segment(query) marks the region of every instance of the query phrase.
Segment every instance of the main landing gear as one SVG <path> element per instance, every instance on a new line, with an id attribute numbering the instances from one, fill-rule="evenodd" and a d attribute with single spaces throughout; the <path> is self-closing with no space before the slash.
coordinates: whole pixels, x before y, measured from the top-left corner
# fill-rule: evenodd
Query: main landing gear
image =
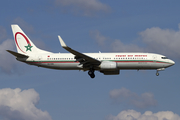
<path id="1" fill-rule="evenodd" d="M 95 78 L 94 69 L 90 69 L 88 73 L 91 78 Z"/>

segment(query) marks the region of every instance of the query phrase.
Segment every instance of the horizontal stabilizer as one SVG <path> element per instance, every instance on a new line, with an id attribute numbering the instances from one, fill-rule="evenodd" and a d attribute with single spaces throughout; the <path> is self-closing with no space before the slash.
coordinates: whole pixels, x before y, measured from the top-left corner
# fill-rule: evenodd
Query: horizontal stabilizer
<path id="1" fill-rule="evenodd" d="M 13 51 L 7 50 L 6 51 L 19 58 L 28 58 L 29 56 L 18 53 Z"/>

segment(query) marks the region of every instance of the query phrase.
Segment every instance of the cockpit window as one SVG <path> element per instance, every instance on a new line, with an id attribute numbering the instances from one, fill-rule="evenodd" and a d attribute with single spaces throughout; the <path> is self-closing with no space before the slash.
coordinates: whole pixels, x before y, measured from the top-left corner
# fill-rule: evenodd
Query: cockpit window
<path id="1" fill-rule="evenodd" d="M 168 57 L 160 57 L 163 59 L 168 59 Z"/>

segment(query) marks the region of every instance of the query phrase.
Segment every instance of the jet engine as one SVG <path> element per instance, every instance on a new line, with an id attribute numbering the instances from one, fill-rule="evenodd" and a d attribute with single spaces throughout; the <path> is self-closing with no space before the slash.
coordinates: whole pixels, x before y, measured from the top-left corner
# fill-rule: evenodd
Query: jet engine
<path id="1" fill-rule="evenodd" d="M 117 68 L 117 63 L 115 62 L 107 61 L 103 61 L 100 65 L 100 69 L 103 70 L 111 70 L 109 71 L 113 70 L 116 70 Z"/>

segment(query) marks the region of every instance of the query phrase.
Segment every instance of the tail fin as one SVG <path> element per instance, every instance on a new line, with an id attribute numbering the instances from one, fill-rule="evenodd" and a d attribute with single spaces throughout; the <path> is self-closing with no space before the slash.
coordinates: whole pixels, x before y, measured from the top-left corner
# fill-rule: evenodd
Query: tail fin
<path id="1" fill-rule="evenodd" d="M 47 51 L 42 50 L 36 47 L 33 43 L 28 37 L 21 29 L 18 25 L 11 25 L 12 29 L 15 42 L 18 54 L 19 53 L 24 54 L 39 53 L 47 53 Z"/>

